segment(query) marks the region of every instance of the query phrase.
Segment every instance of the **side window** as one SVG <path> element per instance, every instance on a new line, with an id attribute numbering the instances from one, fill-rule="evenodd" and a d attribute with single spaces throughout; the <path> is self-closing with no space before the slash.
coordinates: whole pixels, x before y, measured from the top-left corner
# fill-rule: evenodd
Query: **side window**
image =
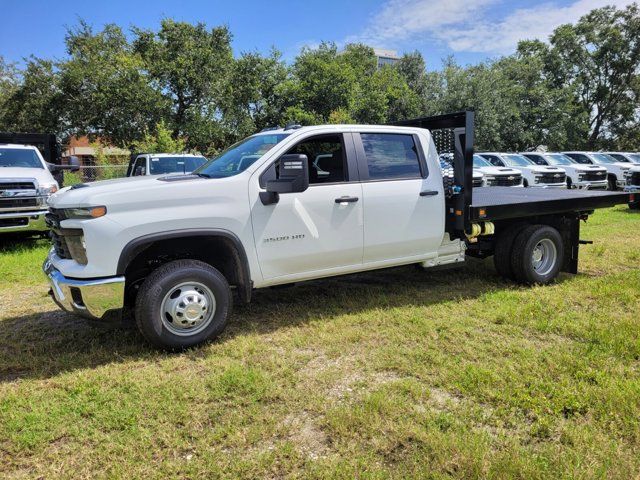
<path id="1" fill-rule="evenodd" d="M 612 157 L 620 162 L 628 163 L 629 161 L 623 155 L 619 154 L 608 154 Z"/>
<path id="2" fill-rule="evenodd" d="M 140 157 L 135 160 L 134 167 L 133 166 L 132 176 L 137 176 L 146 175 L 146 158 L 144 157 Z"/>
<path id="3" fill-rule="evenodd" d="M 490 163 L 494 166 L 504 166 L 504 165 L 500 158 L 494 155 L 483 155 L 484 158 Z"/>
<path id="4" fill-rule="evenodd" d="M 309 185 L 327 183 L 336 183 L 348 181 L 347 165 L 345 152 L 342 140 L 342 134 L 336 134 L 334 135 L 324 135 L 311 137 L 304 140 L 297 144 L 285 153 L 288 154 L 303 154 L 307 156 L 309 163 Z M 278 174 L 277 162 L 275 162 L 260 176 L 260 186 L 264 189 L 268 180 L 277 178 Z"/>
<path id="5" fill-rule="evenodd" d="M 422 176 L 417 148 L 413 136 L 408 134 L 362 133 L 360 135 L 364 149 L 369 173 L 369 178 L 373 180 L 408 178 L 418 178 Z"/>

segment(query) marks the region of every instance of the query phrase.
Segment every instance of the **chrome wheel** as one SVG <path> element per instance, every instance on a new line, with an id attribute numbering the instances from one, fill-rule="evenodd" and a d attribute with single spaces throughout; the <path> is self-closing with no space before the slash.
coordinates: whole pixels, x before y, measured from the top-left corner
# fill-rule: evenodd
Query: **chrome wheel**
<path id="1" fill-rule="evenodd" d="M 215 296 L 209 288 L 200 282 L 185 282 L 174 287 L 166 294 L 161 304 L 160 313 L 164 327 L 175 335 L 186 336 L 194 335 L 206 328 L 213 319 L 216 308 Z"/>
<path id="2" fill-rule="evenodd" d="M 535 271 L 540 275 L 547 275 L 554 267 L 557 261 L 558 253 L 554 242 L 549 239 L 542 239 L 537 243 L 532 252 L 532 264 Z"/>

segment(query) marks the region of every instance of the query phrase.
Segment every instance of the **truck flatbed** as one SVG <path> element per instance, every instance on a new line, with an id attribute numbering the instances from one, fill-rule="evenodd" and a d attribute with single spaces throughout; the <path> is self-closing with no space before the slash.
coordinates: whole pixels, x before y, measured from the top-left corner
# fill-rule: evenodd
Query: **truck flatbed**
<path id="1" fill-rule="evenodd" d="M 604 208 L 627 203 L 629 199 L 629 193 L 605 191 L 557 189 L 500 187 L 482 187 L 473 189 L 472 201 L 469 210 L 470 221 L 485 221 L 504 220 L 541 215 L 557 214 L 573 212 L 588 212 L 598 208 Z"/>

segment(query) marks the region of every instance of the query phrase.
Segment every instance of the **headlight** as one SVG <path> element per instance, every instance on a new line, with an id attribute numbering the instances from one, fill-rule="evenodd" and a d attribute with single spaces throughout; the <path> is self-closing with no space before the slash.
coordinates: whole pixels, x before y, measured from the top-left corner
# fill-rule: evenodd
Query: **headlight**
<path id="1" fill-rule="evenodd" d="M 88 207 L 70 208 L 64 209 L 64 219 L 85 219 L 98 218 L 106 215 L 107 211 L 106 206 L 97 206 L 95 207 Z"/>
<path id="2" fill-rule="evenodd" d="M 46 184 L 42 184 L 38 186 L 38 195 L 47 196 L 51 195 L 57 191 L 58 189 L 58 184 L 56 183 L 50 183 Z"/>

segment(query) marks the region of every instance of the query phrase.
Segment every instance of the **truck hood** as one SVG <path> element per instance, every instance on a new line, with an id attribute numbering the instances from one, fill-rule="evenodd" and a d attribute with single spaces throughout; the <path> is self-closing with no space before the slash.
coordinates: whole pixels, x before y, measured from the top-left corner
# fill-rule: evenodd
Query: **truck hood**
<path id="1" fill-rule="evenodd" d="M 186 192 L 192 189 L 192 185 L 186 186 L 185 183 L 196 185 L 205 182 L 217 182 L 221 179 L 208 179 L 200 177 L 187 175 L 178 175 L 174 176 L 140 176 L 100 181 L 66 187 L 49 197 L 48 204 L 54 208 L 84 207 L 89 206 L 104 205 L 108 207 L 115 204 L 122 205 L 146 201 L 156 201 L 160 202 L 167 198 L 187 197 Z"/>
<path id="2" fill-rule="evenodd" d="M 0 167 L 0 179 L 35 179 L 39 185 L 46 184 L 56 183 L 48 169 L 16 167 Z"/>
<path id="3" fill-rule="evenodd" d="M 565 173 L 565 170 L 559 167 L 551 166 L 538 166 L 540 165 L 532 166 L 528 167 L 519 167 L 519 168 L 531 170 L 530 171 L 535 174 L 554 173 Z"/>
<path id="4" fill-rule="evenodd" d="M 485 175 L 519 175 L 522 173 L 514 168 L 505 167 L 485 166 L 487 167 L 477 167 L 474 169 L 479 171 Z"/>
<path id="5" fill-rule="evenodd" d="M 579 172 L 589 172 L 602 171 L 606 171 L 606 168 L 596 165 L 595 165 L 594 165 L 572 164 L 562 168 L 571 168 Z"/>

